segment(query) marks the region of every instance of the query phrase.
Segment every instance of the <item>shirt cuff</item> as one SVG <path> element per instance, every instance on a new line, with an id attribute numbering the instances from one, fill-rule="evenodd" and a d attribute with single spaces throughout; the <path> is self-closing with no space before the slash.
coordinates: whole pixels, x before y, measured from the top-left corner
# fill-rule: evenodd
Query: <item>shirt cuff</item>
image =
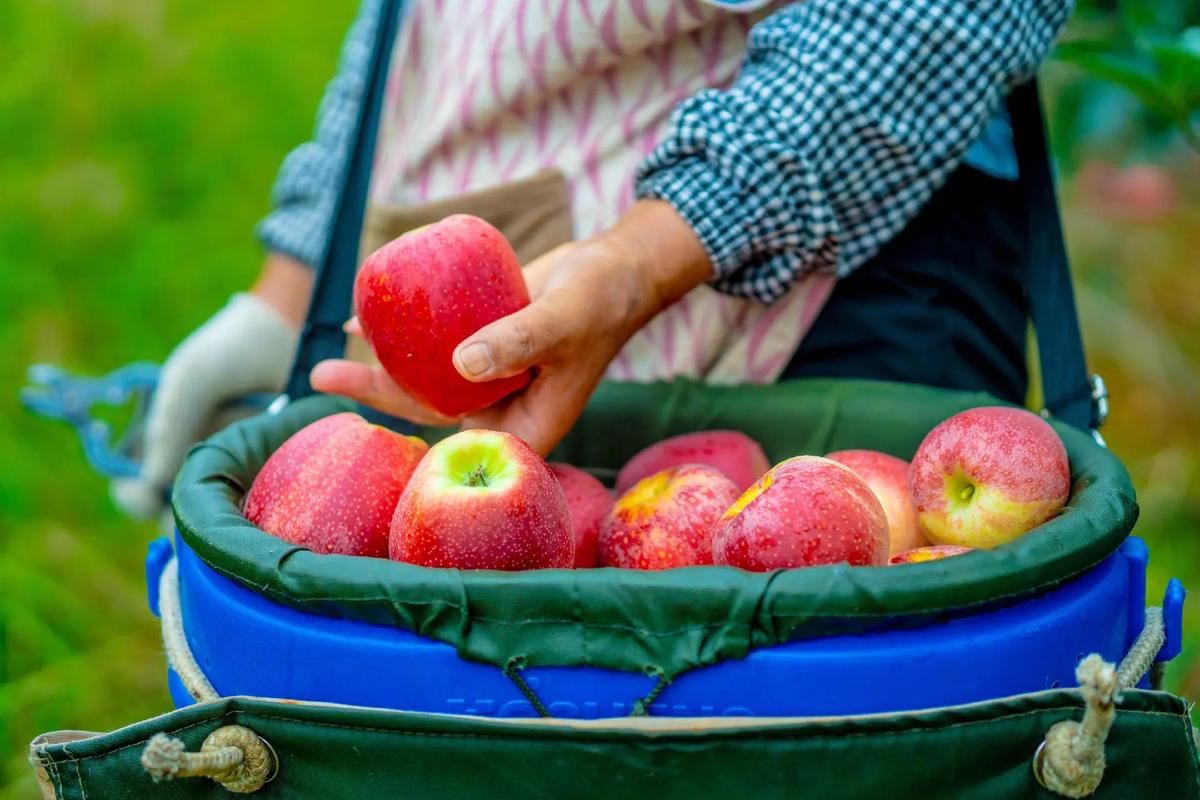
<path id="1" fill-rule="evenodd" d="M 696 156 L 679 158 L 668 166 L 656 168 L 640 176 L 634 189 L 638 199 L 658 199 L 668 202 L 698 236 L 708 254 L 714 270 L 714 280 L 738 271 L 750 254 L 751 242 L 748 227 L 741 219 L 738 207 L 744 207 L 746 199 L 737 187 L 726 181 Z"/>
<path id="2" fill-rule="evenodd" d="M 267 251 L 285 255 L 315 269 L 321 260 L 326 243 L 324 232 L 328 215 L 317 208 L 277 208 L 260 221 L 256 229 L 256 236 Z"/>
<path id="3" fill-rule="evenodd" d="M 697 154 L 671 158 L 668 143 L 650 156 L 635 185 L 636 197 L 660 199 L 670 203 L 701 240 L 714 268 L 711 286 L 723 293 L 769 303 L 781 298 L 804 273 L 818 269 L 835 270 L 838 256 L 838 239 L 835 226 L 815 187 L 791 187 L 778 180 L 770 186 L 755 186 L 753 179 L 740 186 L 724 177 L 722 173 Z"/>

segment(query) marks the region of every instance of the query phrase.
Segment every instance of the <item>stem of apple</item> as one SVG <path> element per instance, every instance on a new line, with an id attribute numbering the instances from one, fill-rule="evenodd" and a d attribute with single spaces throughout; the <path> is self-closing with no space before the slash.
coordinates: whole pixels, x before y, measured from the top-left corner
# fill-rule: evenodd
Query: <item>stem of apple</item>
<path id="1" fill-rule="evenodd" d="M 969 500 L 973 495 L 975 488 L 973 485 L 968 485 L 960 492 L 960 499 L 964 501 Z"/>
<path id="2" fill-rule="evenodd" d="M 471 487 L 480 486 L 487 486 L 486 474 L 483 465 L 479 465 L 475 469 L 471 471 L 467 477 L 467 486 Z"/>

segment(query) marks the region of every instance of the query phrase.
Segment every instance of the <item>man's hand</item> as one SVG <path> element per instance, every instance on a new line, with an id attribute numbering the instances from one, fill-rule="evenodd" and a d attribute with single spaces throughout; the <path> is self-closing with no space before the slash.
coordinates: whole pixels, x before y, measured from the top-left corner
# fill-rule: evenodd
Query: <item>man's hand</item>
<path id="1" fill-rule="evenodd" d="M 610 363 L 628 339 L 663 306 L 656 287 L 648 278 L 640 253 L 618 241 L 602 238 L 561 246 L 533 262 L 525 272 L 533 301 L 522 310 L 489 324 L 459 345 L 453 356 L 455 368 L 465 379 L 477 382 L 507 377 L 534 369 L 534 379 L 525 390 L 505 398 L 496 405 L 466 417 L 464 426 L 505 430 L 520 437 L 545 456 L 570 429 Z"/>
<path id="2" fill-rule="evenodd" d="M 632 335 L 662 309 L 711 276 L 711 265 L 698 238 L 669 205 L 660 201 L 639 201 L 612 230 L 591 239 L 561 246 L 531 263 L 524 271 L 532 302 L 520 311 L 489 324 L 458 345 L 452 358 L 457 371 L 467 380 L 481 382 L 515 375 L 532 368 L 535 378 L 526 389 L 462 420 L 464 426 L 502 430 L 518 435 L 544 456 L 553 448 L 573 424 L 613 358 Z M 340 393 L 384 411 L 424 424 L 448 424 L 454 421 L 424 409 L 392 382 L 381 369 L 339 360 L 318 363 L 311 376 L 312 385 L 320 391 Z M 358 332 L 353 320 L 347 330 Z"/>

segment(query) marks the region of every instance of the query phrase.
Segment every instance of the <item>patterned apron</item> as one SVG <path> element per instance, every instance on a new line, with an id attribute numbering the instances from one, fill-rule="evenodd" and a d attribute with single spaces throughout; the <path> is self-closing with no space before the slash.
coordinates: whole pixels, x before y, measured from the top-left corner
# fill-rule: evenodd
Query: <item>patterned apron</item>
<path id="1" fill-rule="evenodd" d="M 562 243 L 590 236 L 610 227 L 632 202 L 635 168 L 668 130 L 671 111 L 680 100 L 705 88 L 726 86 L 734 79 L 744 56 L 749 28 L 780 4 L 743 14 L 693 1 L 651 2 L 644 0 L 479 0 L 469 8 L 440 0 L 419 0 L 409 5 L 392 53 L 362 244 L 363 255 L 406 231 L 452 213 L 472 213 L 489 220 L 508 236 L 524 263 Z M 610 366 L 607 378 L 645 382 L 685 375 L 714 383 L 770 383 L 778 378 L 834 287 L 833 276 L 815 275 L 799 282 L 787 296 L 770 305 L 724 295 L 702 285 L 657 316 L 630 340 Z M 463 13 L 471 14 L 472 25 L 461 25 Z"/>

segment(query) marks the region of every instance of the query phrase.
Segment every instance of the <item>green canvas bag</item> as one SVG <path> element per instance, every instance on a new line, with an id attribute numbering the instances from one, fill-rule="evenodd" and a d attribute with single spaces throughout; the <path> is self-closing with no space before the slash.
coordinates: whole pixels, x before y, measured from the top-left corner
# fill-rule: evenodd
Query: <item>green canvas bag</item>
<path id="1" fill-rule="evenodd" d="M 933 711 L 833 719 L 627 719 L 596 722 L 488 719 L 235 697 L 189 707 L 104 735 L 54 743 L 54 738 L 34 743 L 35 760 L 52 797 L 68 800 L 135 798 L 139 800 L 215 800 L 233 795 L 207 777 L 155 782 L 140 763 L 151 736 L 165 732 L 195 751 L 210 733 L 225 725 L 244 725 L 269 742 L 278 758 L 277 775 L 252 795 L 267 800 L 361 800 L 365 798 L 515 798 L 653 798 L 657 800 L 752 797 L 759 799 L 810 797 L 831 800 L 887 797 L 955 800 L 1056 797 L 1038 785 L 1031 768 L 1032 756 L 1050 725 L 1080 716 L 1083 705 L 1076 691 L 1052 691 Z M 1107 770 L 1094 798 L 1115 800 L 1198 798 L 1196 760 L 1184 702 L 1162 692 L 1134 691 L 1125 693 L 1106 746 Z"/>
<path id="2" fill-rule="evenodd" d="M 1079 690 L 1054 690 L 947 708 L 837 718 L 629 718 L 593 721 L 508 719 L 432 714 L 249 697 L 211 699 L 108 734 L 51 733 L 34 742 L 31 756 L 48 797 L 216 798 L 230 795 L 224 784 L 204 777 L 155 780 L 184 764 L 212 733 L 240 744 L 213 748 L 206 758 L 231 756 L 260 765 L 252 790 L 263 798 L 460 797 L 695 797 L 700 796 L 989 798 L 1055 796 L 1039 786 L 1032 764 L 1054 724 L 1109 715 L 1098 749 L 1101 779 L 1094 797 L 1199 797 L 1196 754 L 1185 702 L 1167 692 L 1128 690 L 1106 704 Z M 388 561 L 313 554 L 267 535 L 240 516 L 239 501 L 270 452 L 307 422 L 347 408 L 345 401 L 317 396 L 231 427 L 194 449 L 176 483 L 175 508 L 180 534 L 210 567 L 274 600 L 311 612 L 392 625 L 453 644 L 463 658 L 504 666 L 516 657 L 531 665 L 580 664 L 675 674 L 777 643 L 892 624 L 935 624 L 938 616 L 1043 592 L 1093 566 L 1117 548 L 1138 515 L 1132 485 L 1118 461 L 1083 432 L 1056 423 L 1072 461 L 1073 496 L 1064 513 L 1008 546 L 904 570 L 831 566 L 756 575 L 716 566 L 651 573 L 617 570 L 550 570 L 508 574 L 427 569 Z M 866 446 L 908 458 L 929 428 L 960 409 L 996 402 L 984 395 L 877 382 L 812 380 L 762 387 L 711 387 L 684 381 L 651 385 L 605 384 L 555 457 L 607 475 L 647 443 L 681 432 L 710 428 L 739 428 L 762 441 L 771 458 Z M 236 786 L 238 767 L 217 776 Z"/>

